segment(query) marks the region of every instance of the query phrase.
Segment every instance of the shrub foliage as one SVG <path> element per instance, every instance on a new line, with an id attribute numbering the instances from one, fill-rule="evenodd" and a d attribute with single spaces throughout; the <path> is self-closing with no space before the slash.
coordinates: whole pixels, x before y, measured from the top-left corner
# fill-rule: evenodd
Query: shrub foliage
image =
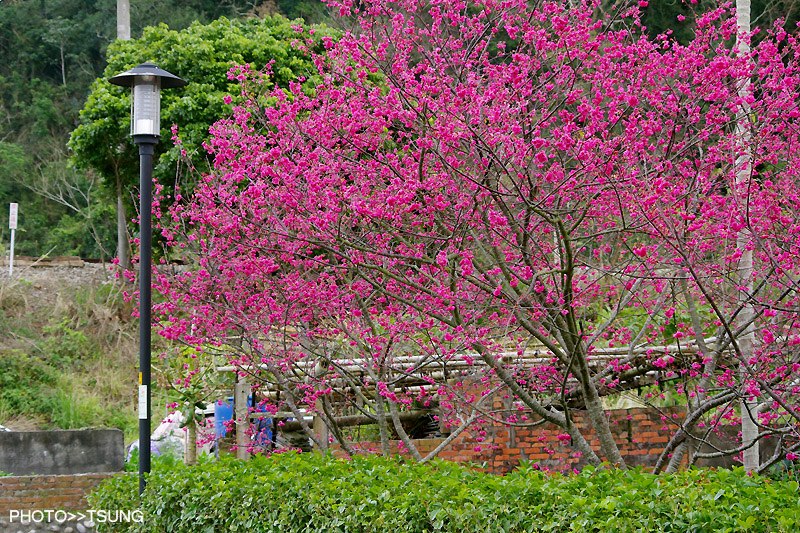
<path id="1" fill-rule="evenodd" d="M 290 453 L 256 458 L 248 463 L 228 460 L 152 473 L 142 500 L 143 524 L 98 524 L 101 530 L 164 532 L 312 532 L 391 531 L 402 532 L 455 531 L 459 532 L 586 531 L 620 532 L 639 531 L 771 531 L 797 531 L 800 526 L 798 485 L 796 481 L 778 482 L 746 474 L 741 470 L 691 470 L 668 476 L 656 476 L 640 471 L 592 468 L 571 476 L 552 475 L 528 464 L 502 478 L 442 460 L 424 464 L 405 464 L 399 459 L 368 457 L 341 460 L 315 455 Z M 127 474 L 110 479 L 90 496 L 90 507 L 98 509 L 134 509 L 137 504 L 137 475 Z"/>

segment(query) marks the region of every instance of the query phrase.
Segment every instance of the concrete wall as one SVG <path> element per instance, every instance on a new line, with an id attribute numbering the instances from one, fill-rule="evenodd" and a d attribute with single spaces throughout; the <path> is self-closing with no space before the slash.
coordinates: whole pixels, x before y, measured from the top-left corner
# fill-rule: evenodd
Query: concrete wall
<path id="1" fill-rule="evenodd" d="M 116 429 L 98 429 L 96 430 L 69 430 L 10 432 L 0 432 L 0 471 L 20 476 L 41 474 L 46 475 L 57 475 L 108 472 L 117 472 L 124 469 L 124 454 L 123 431 Z"/>

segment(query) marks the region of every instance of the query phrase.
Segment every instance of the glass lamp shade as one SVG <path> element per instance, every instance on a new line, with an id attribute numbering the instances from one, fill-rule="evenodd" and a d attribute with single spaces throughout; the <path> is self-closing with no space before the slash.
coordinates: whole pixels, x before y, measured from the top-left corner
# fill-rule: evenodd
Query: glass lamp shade
<path id="1" fill-rule="evenodd" d="M 160 78 L 156 76 L 137 76 L 132 86 L 131 101 L 131 135 L 151 135 L 160 136 Z"/>
<path id="2" fill-rule="evenodd" d="M 145 135 L 160 136 L 160 89 L 165 88 L 174 88 L 186 86 L 186 81 L 162 69 L 153 63 L 144 62 L 129 70 L 111 77 L 108 81 L 112 84 L 124 87 L 131 87 L 131 135 L 136 136 Z"/>

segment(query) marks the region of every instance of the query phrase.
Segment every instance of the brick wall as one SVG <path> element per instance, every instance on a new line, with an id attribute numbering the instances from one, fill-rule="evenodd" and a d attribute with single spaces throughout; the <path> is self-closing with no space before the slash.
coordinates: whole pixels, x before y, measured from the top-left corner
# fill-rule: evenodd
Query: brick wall
<path id="1" fill-rule="evenodd" d="M 551 424 L 544 424 L 531 428 L 514 428 L 495 423 L 483 429 L 487 435 L 465 434 L 463 438 L 457 438 L 451 447 L 440 454 L 442 459 L 485 463 L 490 471 L 500 473 L 507 472 L 518 466 L 521 460 L 529 460 L 549 469 L 581 468 L 588 463 L 571 443 L 563 430 Z M 631 466 L 653 466 L 669 440 L 673 426 L 667 422 L 666 417 L 680 415 L 680 411 L 674 410 L 663 415 L 653 410 L 641 409 L 607 410 L 611 428 L 624 460 Z M 600 447 L 584 412 L 575 412 L 574 421 L 593 449 L 599 453 Z"/>
<path id="2" fill-rule="evenodd" d="M 79 511 L 87 509 L 86 495 L 96 487 L 104 480 L 116 474 L 112 473 L 94 473 L 90 474 L 54 475 L 19 476 L 0 477 L 0 516 L 8 516 L 10 510 L 62 509 L 68 511 Z"/>
<path id="3" fill-rule="evenodd" d="M 466 431 L 453 440 L 438 456 L 443 459 L 461 462 L 485 463 L 488 471 L 499 473 L 509 472 L 519 465 L 520 460 L 528 460 L 550 469 L 581 468 L 588 463 L 568 441 L 557 438 L 565 432 L 550 423 L 530 428 L 514 428 L 493 421 L 491 425 L 483 426 L 483 434 L 473 434 Z M 624 459 L 628 465 L 653 466 L 669 439 L 674 426 L 667 421 L 669 417 L 681 417 L 682 411 L 678 408 L 666 409 L 664 415 L 653 410 L 635 408 L 607 411 L 611 427 Z M 599 452 L 599 444 L 584 413 L 579 411 L 574 414 L 574 421 L 593 448 Z M 423 455 L 435 448 L 444 439 L 421 439 L 413 441 Z M 379 442 L 366 442 L 359 445 L 362 450 L 379 449 Z M 403 453 L 402 447 L 398 441 L 392 441 L 393 453 Z M 499 410 L 504 408 L 503 399 L 497 399 L 494 407 Z"/>

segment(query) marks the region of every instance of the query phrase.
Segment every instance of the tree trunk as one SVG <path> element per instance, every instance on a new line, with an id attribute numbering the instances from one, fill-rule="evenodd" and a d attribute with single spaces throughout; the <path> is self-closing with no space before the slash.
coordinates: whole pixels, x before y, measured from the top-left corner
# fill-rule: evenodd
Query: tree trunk
<path id="1" fill-rule="evenodd" d="M 698 384 L 694 398 L 689 398 L 688 405 L 687 418 L 704 403 L 707 397 L 707 391 L 710 389 L 717 365 L 717 360 L 719 353 L 715 350 L 710 354 L 705 341 L 702 322 L 694 298 L 690 291 L 687 279 L 684 275 L 680 281 L 681 287 L 691 319 L 692 327 L 699 352 L 703 355 L 705 361 L 703 371 L 702 378 Z M 675 471 L 681 466 L 683 458 L 687 453 L 692 454 L 695 447 L 690 438 L 686 437 L 685 441 L 681 442 L 673 452 L 665 472 L 670 473 Z M 696 423 L 689 423 L 683 429 L 687 434 L 691 434 L 696 427 Z M 672 438 L 681 438 L 678 433 Z M 692 463 L 691 456 L 687 462 Z"/>
<path id="2" fill-rule="evenodd" d="M 67 86 L 66 79 L 66 70 L 64 52 L 64 45 L 62 40 L 59 47 L 60 51 L 61 68 L 62 78 L 62 84 L 65 88 Z"/>
<path id="3" fill-rule="evenodd" d="M 329 438 L 330 436 L 328 428 L 322 416 L 323 410 L 323 403 L 321 399 L 317 399 L 315 402 L 315 409 L 317 414 L 313 418 L 313 430 L 319 441 L 319 445 L 316 450 L 323 455 L 327 453 L 329 442 Z"/>
<path id="4" fill-rule="evenodd" d="M 739 288 L 739 300 L 741 307 L 739 324 L 748 324 L 737 342 L 744 361 L 748 361 L 753 358 L 754 335 L 752 323 L 754 311 L 749 299 L 753 289 L 753 254 L 750 248 L 751 232 L 746 227 L 737 235 L 737 249 L 741 251 L 737 281 Z M 741 151 L 736 160 L 736 190 L 735 194 L 739 195 L 751 178 L 752 168 L 750 117 L 750 106 L 746 99 L 751 95 L 751 84 L 749 78 L 739 80 L 738 95 L 741 100 L 738 110 L 735 132 Z M 752 445 L 743 452 L 743 464 L 746 471 L 755 471 L 759 465 L 759 447 L 757 439 L 759 430 L 757 424 L 757 401 L 750 402 L 745 392 L 741 401 L 742 429 L 742 442 L 744 446 Z M 738 35 L 737 40 L 737 53 L 740 57 L 750 54 L 750 45 L 749 41 L 751 9 L 750 0 L 736 0 L 736 15 Z M 740 367 L 740 376 L 743 386 L 748 376 L 747 368 L 743 363 Z M 743 201 L 748 202 L 746 196 Z"/>
<path id="5" fill-rule="evenodd" d="M 376 406 L 376 416 L 378 420 L 379 433 L 380 437 L 381 451 L 382 455 L 386 456 L 390 456 L 389 434 L 389 430 L 387 420 L 384 398 L 378 393 L 376 396 L 375 408 Z"/>
<path id="6" fill-rule="evenodd" d="M 126 270 L 130 268 L 129 239 L 127 231 L 127 217 L 125 207 L 122 199 L 121 186 L 118 187 L 117 202 L 117 255 L 119 262 L 119 267 Z"/>
<path id="7" fill-rule="evenodd" d="M 187 431 L 186 433 L 184 451 L 184 463 L 187 465 L 194 465 L 197 461 L 197 431 L 195 419 L 191 417 L 186 426 Z"/>

